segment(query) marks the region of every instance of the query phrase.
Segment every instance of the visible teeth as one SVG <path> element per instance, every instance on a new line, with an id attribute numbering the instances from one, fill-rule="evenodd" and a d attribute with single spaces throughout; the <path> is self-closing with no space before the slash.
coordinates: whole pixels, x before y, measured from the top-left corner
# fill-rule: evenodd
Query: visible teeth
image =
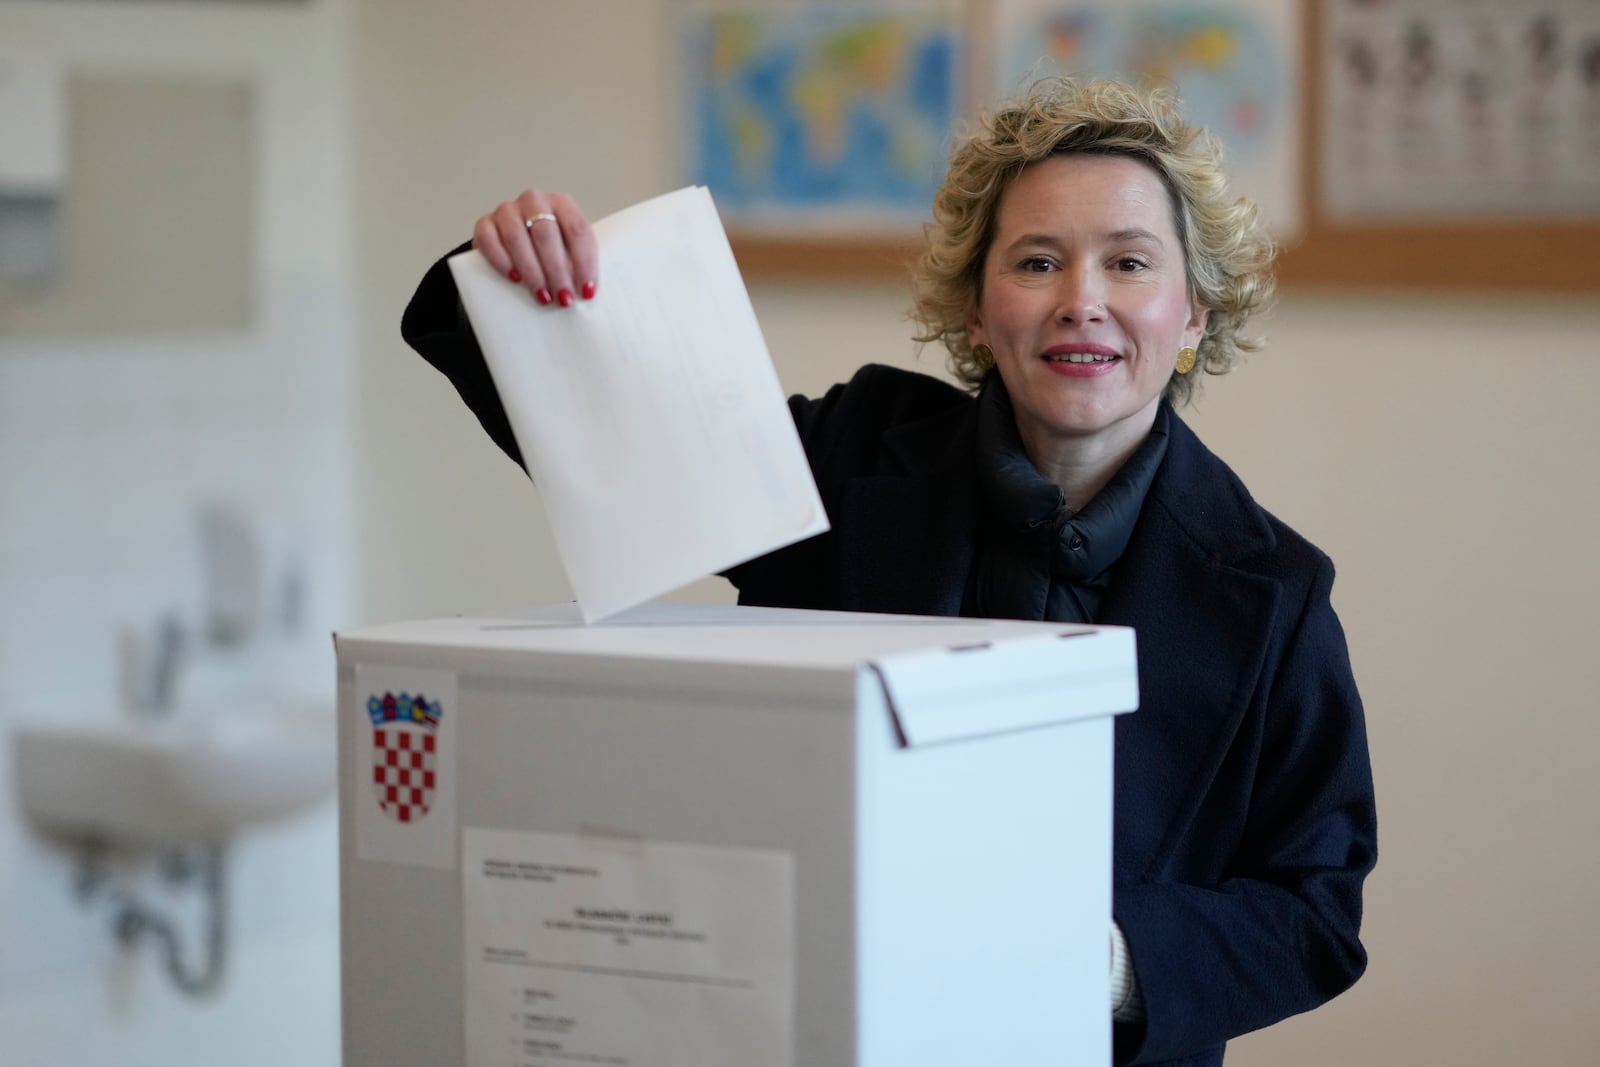
<path id="1" fill-rule="evenodd" d="M 1059 355 L 1050 355 L 1045 358 L 1054 361 L 1061 361 L 1075 363 L 1109 362 L 1117 357 L 1113 356 L 1105 356 L 1080 352 L 1075 352 Z"/>

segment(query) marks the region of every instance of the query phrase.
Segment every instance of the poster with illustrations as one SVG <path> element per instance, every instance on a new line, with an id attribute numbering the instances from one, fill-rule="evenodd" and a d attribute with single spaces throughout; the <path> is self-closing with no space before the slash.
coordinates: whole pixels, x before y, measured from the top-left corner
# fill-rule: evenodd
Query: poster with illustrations
<path id="1" fill-rule="evenodd" d="M 1340 223 L 1600 217 L 1600 4 L 1592 0 L 1326 0 L 1322 38 L 1323 102 L 1319 159 L 1323 216 Z"/>

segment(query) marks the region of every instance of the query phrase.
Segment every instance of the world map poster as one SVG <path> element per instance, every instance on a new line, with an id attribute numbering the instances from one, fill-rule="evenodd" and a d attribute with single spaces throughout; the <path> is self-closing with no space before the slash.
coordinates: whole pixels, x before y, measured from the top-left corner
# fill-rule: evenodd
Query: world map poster
<path id="1" fill-rule="evenodd" d="M 952 127 L 960 109 L 962 28 L 959 5 L 894 3 L 845 7 L 789 6 L 690 9 L 682 23 L 690 179 L 709 187 L 726 222 L 748 232 L 837 236 L 904 233 L 924 220 L 945 167 Z"/>

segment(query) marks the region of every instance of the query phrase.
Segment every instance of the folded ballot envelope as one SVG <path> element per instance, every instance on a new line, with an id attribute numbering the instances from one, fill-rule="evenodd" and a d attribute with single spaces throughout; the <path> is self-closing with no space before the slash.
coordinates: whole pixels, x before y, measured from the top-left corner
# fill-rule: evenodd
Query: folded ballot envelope
<path id="1" fill-rule="evenodd" d="M 709 192 L 693 186 L 636 205 L 596 222 L 602 282 L 598 298 L 566 308 L 540 306 L 523 288 L 502 277 L 474 250 L 448 261 L 523 456 L 545 506 L 557 548 L 585 620 L 592 621 L 827 529 L 827 520 L 751 304 Z"/>
<path id="2" fill-rule="evenodd" d="M 343 1063 L 392 1067 L 565 1067 L 903 1067 L 907 1065 L 1110 1064 L 1109 950 L 1113 716 L 1138 704 L 1134 633 L 1126 628 L 801 611 L 653 602 L 587 626 L 570 603 L 504 618 L 456 618 L 375 626 L 338 635 Z"/>

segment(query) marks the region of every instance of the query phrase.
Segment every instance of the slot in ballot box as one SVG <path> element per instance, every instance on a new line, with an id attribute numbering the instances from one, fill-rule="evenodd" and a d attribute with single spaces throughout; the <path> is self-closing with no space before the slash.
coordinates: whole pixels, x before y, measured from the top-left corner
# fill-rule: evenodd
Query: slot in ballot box
<path id="1" fill-rule="evenodd" d="M 1123 628 L 654 603 L 587 627 L 570 604 L 503 619 L 462 618 L 378 626 L 338 635 L 343 1035 L 345 1067 L 566 1067 L 865 1067 L 997 1064 L 1107 1065 L 1110 1061 L 1109 956 L 1112 716 L 1137 706 L 1134 634 Z"/>

